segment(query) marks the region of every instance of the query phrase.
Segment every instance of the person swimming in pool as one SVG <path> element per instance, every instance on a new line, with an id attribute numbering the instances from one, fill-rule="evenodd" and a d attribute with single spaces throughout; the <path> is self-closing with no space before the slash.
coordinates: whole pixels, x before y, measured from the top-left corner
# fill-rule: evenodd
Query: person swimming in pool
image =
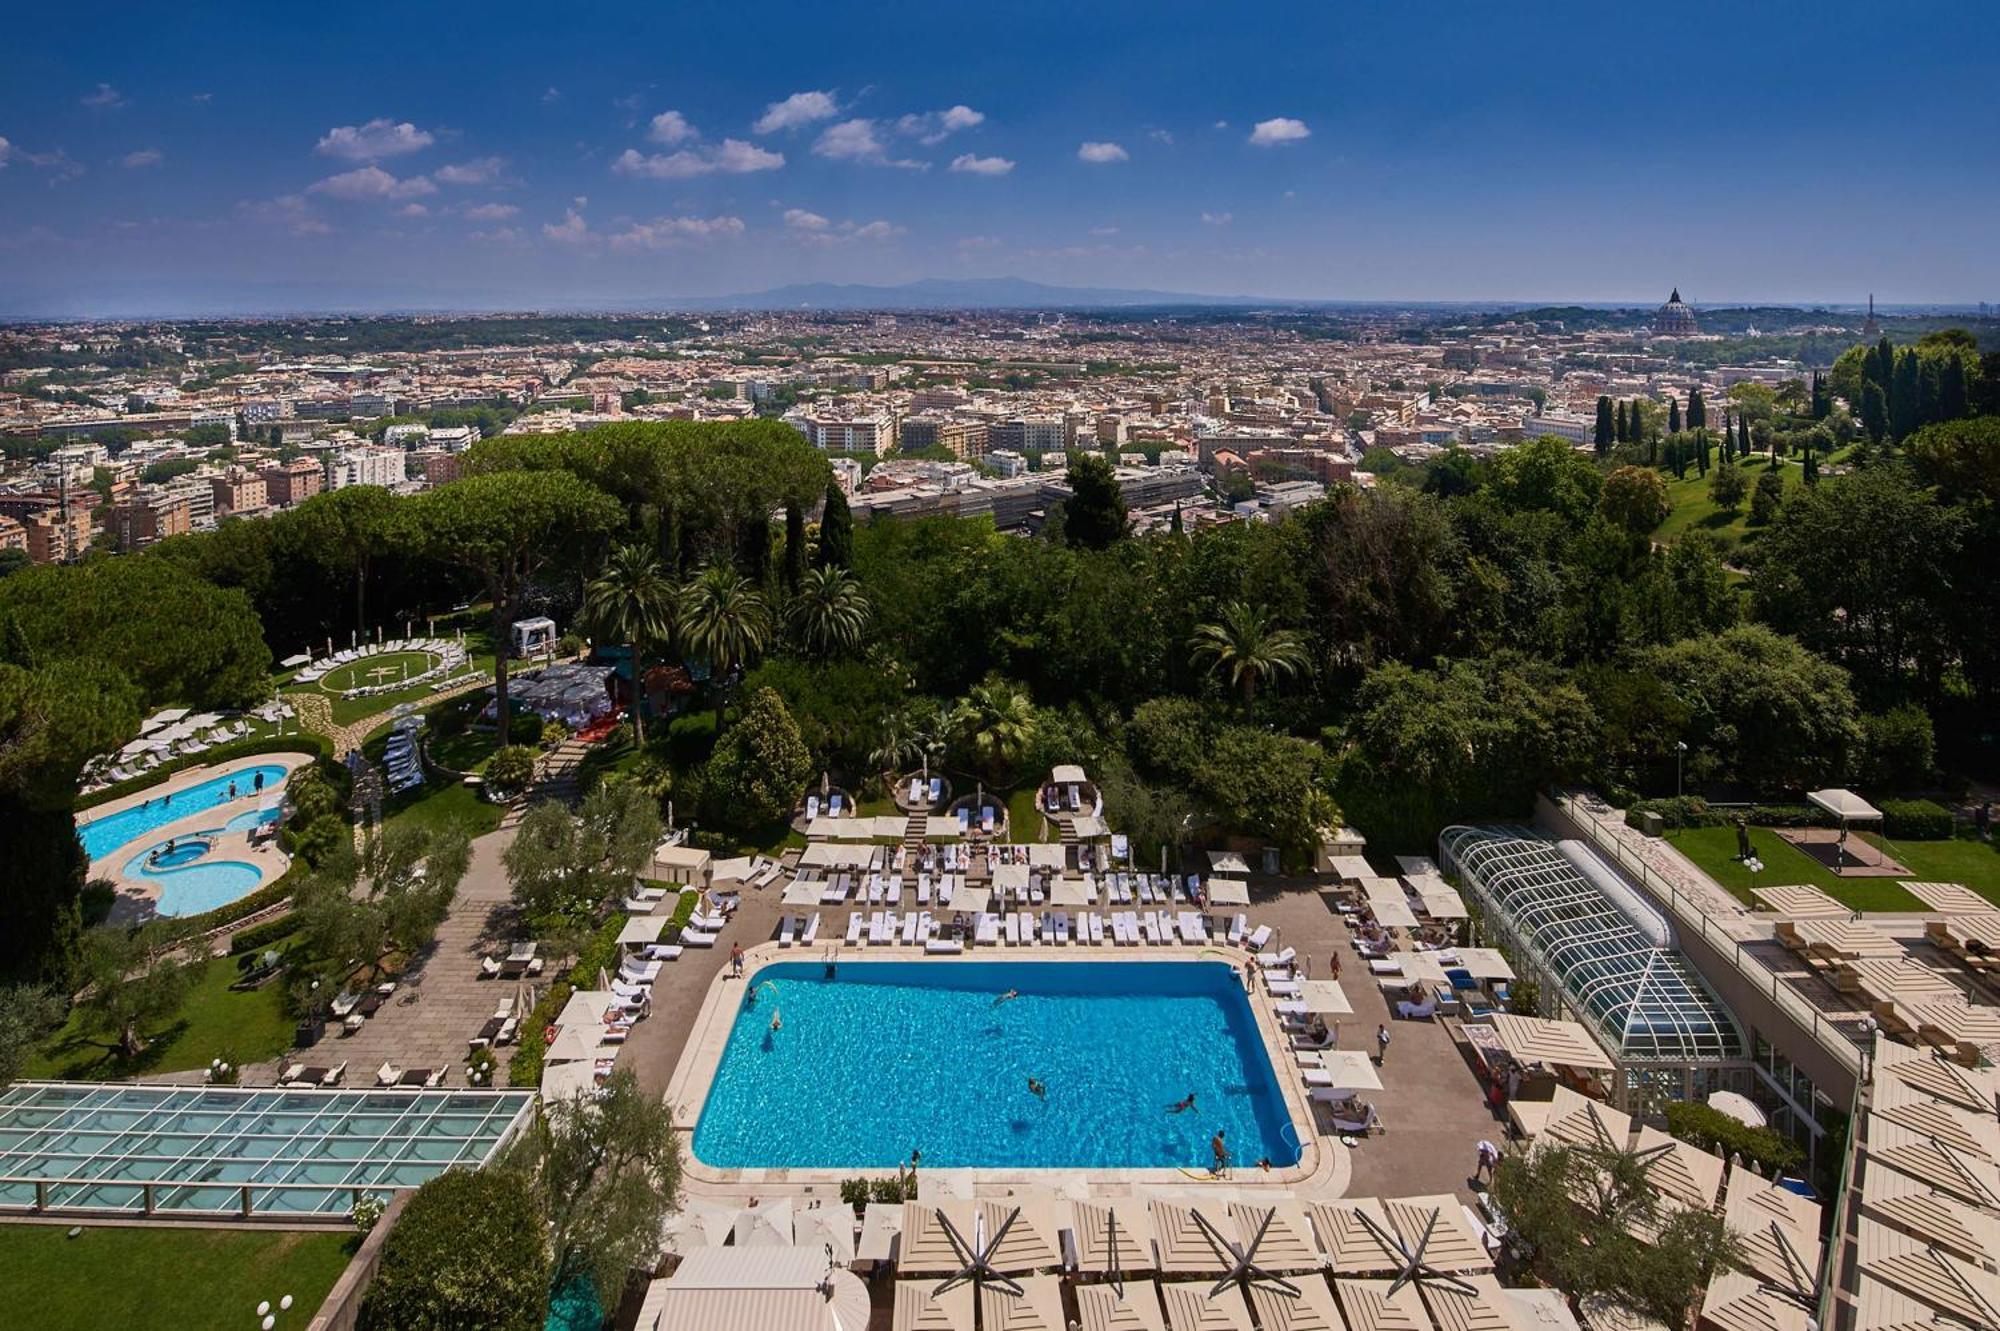
<path id="1" fill-rule="evenodd" d="M 1031 1076 L 1028 1080 L 1028 1089 L 1030 1093 L 1041 1099 L 1046 1100 L 1046 1086 L 1037 1079 Z"/>
<path id="2" fill-rule="evenodd" d="M 231 781 L 228 787 L 228 799 L 233 800 L 237 798 L 238 790 L 236 781 Z"/>
<path id="3" fill-rule="evenodd" d="M 254 774 L 253 790 L 260 793 L 265 783 L 265 778 L 263 773 L 260 771 Z"/>
<path id="4" fill-rule="evenodd" d="M 774 1011 L 774 1015 L 769 1027 L 770 1031 L 775 1033 L 782 1029 L 781 1014 Z"/>
<path id="5" fill-rule="evenodd" d="M 1193 1091 L 1184 1098 L 1169 1107 L 1168 1112 L 1177 1114 L 1192 1111 L 1196 1106 L 1196 1095 Z"/>
<path id="6" fill-rule="evenodd" d="M 1002 1004 L 1016 999 L 1020 996 L 1018 990 L 1010 988 L 994 1000 L 993 1006 L 997 1007 Z"/>

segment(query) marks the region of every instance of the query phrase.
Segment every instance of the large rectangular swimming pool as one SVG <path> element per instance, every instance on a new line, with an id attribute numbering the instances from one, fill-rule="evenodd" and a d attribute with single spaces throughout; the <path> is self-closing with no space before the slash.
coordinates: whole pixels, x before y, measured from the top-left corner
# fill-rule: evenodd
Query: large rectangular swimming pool
<path id="1" fill-rule="evenodd" d="M 928 1167 L 1035 1168 L 1208 1168 L 1213 1135 L 1220 1129 L 1234 1165 L 1294 1165 L 1301 1147 L 1237 972 L 1222 962 L 842 962 L 833 973 L 821 962 L 771 963 L 728 992 L 739 1009 L 694 1134 L 694 1156 L 717 1168 L 890 1168 L 909 1161 L 914 1150 Z M 1192 1093 L 1194 1109 L 1178 1113 L 1169 1108 Z"/>

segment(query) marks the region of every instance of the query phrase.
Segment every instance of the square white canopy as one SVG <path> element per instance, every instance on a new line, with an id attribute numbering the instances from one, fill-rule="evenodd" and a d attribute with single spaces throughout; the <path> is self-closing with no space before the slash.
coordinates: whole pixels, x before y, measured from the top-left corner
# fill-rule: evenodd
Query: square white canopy
<path id="1" fill-rule="evenodd" d="M 1211 878 L 1207 885 L 1208 899 L 1211 905 L 1220 907 L 1231 906 L 1246 906 L 1250 903 L 1247 884 L 1240 879 L 1228 878 Z"/>
<path id="2" fill-rule="evenodd" d="M 1809 792 L 1808 799 L 1814 805 L 1832 814 L 1844 823 L 1856 821 L 1880 821 L 1883 816 L 1880 811 L 1852 791 L 1836 788 Z"/>

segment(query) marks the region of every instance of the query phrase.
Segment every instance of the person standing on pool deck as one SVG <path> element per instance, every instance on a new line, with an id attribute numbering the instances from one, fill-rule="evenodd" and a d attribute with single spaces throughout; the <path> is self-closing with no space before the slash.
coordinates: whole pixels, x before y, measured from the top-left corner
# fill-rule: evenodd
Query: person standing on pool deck
<path id="1" fill-rule="evenodd" d="M 739 941 L 732 944 L 731 957 L 731 972 L 734 977 L 741 978 L 743 965 L 743 951 Z"/>
<path id="2" fill-rule="evenodd" d="M 1378 1024 L 1378 1030 L 1376 1034 L 1376 1041 L 1378 1048 L 1376 1062 L 1378 1066 L 1384 1065 L 1386 1058 L 1386 1051 L 1390 1042 L 1390 1034 L 1385 1024 Z"/>
<path id="3" fill-rule="evenodd" d="M 1225 1129 L 1219 1127 L 1210 1142 L 1213 1159 L 1212 1173 L 1219 1174 L 1225 1172 L 1228 1166 L 1229 1154 L 1225 1141 Z"/>

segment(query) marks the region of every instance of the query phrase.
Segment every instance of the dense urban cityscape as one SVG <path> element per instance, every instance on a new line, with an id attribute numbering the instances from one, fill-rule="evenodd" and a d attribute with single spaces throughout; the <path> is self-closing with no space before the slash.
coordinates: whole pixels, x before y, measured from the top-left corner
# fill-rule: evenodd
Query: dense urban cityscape
<path id="1" fill-rule="evenodd" d="M 0 117 L 0 1328 L 317 1331 L 1989 1331 L 2000 1326 L 2000 655 L 2000 287 L 1990 236 L 2000 170 L 1985 124 L 2000 18 L 1976 8 L 1314 5 L 710 9 L 370 6 L 18 14 Z"/>

